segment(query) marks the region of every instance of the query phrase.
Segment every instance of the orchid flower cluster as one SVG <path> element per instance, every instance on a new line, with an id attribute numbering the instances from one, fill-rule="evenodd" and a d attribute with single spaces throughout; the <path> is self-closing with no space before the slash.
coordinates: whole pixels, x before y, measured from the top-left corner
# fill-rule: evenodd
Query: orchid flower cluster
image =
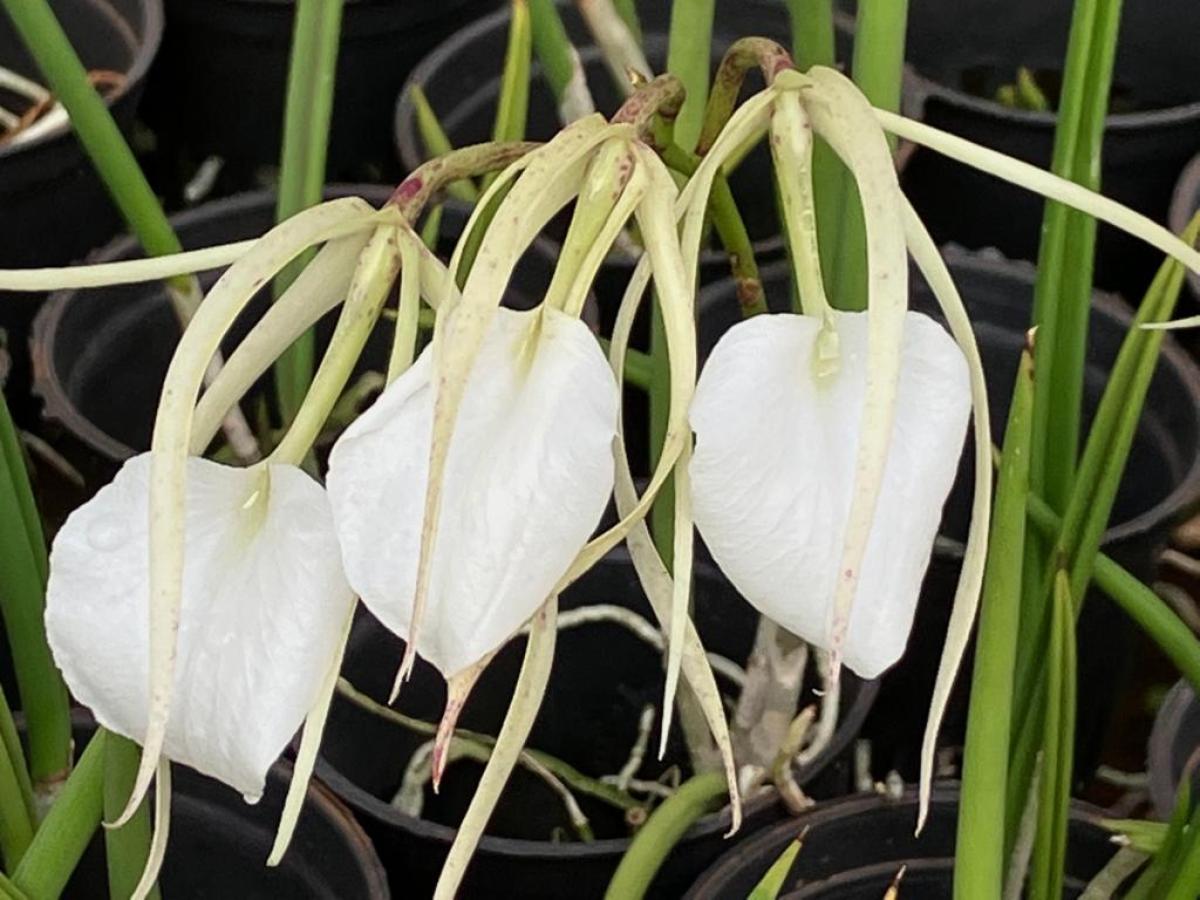
<path id="1" fill-rule="evenodd" d="M 900 190 L 884 130 L 924 143 L 1132 231 L 1200 270 L 1200 257 L 1156 225 L 1076 186 L 903 118 L 874 110 L 849 80 L 830 68 L 795 71 L 782 48 L 756 39 L 735 45 L 702 161 L 681 188 L 655 151 L 653 133 L 679 92 L 668 78 L 645 84 L 612 121 L 585 115 L 545 144 L 480 145 L 434 160 L 412 175 L 379 211 L 354 198 L 330 201 L 287 220 L 237 255 L 190 322 L 165 378 L 150 451 L 128 461 L 110 484 L 71 516 L 53 543 L 46 615 L 50 645 L 72 691 L 105 727 L 143 744 L 142 764 L 124 818 L 139 806 L 157 772 L 155 838 L 138 897 L 152 886 L 166 847 L 172 760 L 228 783 L 254 803 L 270 766 L 301 727 L 297 764 L 271 862 L 285 851 L 314 762 L 357 600 L 406 643 L 395 692 L 419 654 L 446 676 L 449 697 L 434 752 L 435 785 L 457 717 L 481 671 L 498 649 L 528 627 L 529 641 L 512 705 L 444 872 L 437 896 L 450 897 L 527 735 L 550 672 L 558 593 L 624 540 L 667 640 L 665 719 L 681 677 L 695 696 L 724 762 L 736 829 L 739 787 L 721 695 L 687 610 L 695 529 L 735 587 L 760 613 L 829 654 L 834 687 L 842 663 L 864 678 L 876 677 L 903 654 L 944 502 L 954 479 L 972 409 L 977 457 L 974 507 L 966 560 L 927 730 L 925 788 L 938 724 L 972 624 L 981 582 L 991 494 L 991 441 L 982 369 L 966 313 L 937 249 Z M 770 142 L 802 314 L 762 315 L 729 329 L 697 378 L 695 274 L 710 190 L 722 167 L 764 136 Z M 305 401 L 281 442 L 264 461 L 239 469 L 202 458 L 224 415 L 299 334 L 340 303 L 340 318 Z M 862 314 L 834 311 L 826 299 L 819 265 L 811 169 L 814 135 L 828 142 L 856 179 L 866 221 L 870 304 Z M 652 281 L 669 344 L 670 400 L 665 442 L 656 470 L 640 495 L 631 476 L 621 430 L 621 382 L 632 322 Z M 335 443 L 324 487 L 301 467 L 398 279 L 399 303 L 386 389 Z M 447 267 L 426 249 L 413 229 L 426 203 L 453 179 L 498 169 Z M 634 221 L 645 249 L 622 300 L 607 354 L 579 316 L 593 280 L 615 240 Z M 572 221 L 553 277 L 538 308 L 518 312 L 499 306 L 515 264 L 547 222 L 573 203 Z M 235 318 L 270 279 L 302 252 L 319 247 L 314 259 L 250 332 L 202 394 L 205 370 Z M 650 540 L 644 518 L 669 477 L 674 484 L 673 578 Z M 95 279 L 115 281 L 214 264 L 220 249 L 159 261 L 96 268 Z M 909 253 L 935 291 L 950 329 L 907 308 Z M 768 85 L 734 109 L 747 59 L 762 67 Z M 431 340 L 414 360 L 421 303 L 436 310 Z M 593 537 L 609 498 L 615 498 L 620 521 Z"/>

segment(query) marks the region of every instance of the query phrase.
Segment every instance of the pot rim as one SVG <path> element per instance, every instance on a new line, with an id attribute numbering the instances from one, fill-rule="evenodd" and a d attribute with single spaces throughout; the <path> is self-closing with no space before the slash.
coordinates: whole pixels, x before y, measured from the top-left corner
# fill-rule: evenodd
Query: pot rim
<path id="1" fill-rule="evenodd" d="M 706 882 L 717 881 L 712 887 L 720 887 L 728 878 L 730 872 L 740 869 L 745 858 L 769 850 L 781 840 L 785 843 L 796 837 L 801 827 L 820 826 L 828 821 L 867 814 L 883 809 L 910 806 L 915 809 L 919 795 L 916 789 L 909 788 L 897 799 L 874 793 L 858 793 L 819 802 L 799 815 L 766 827 L 723 853 L 703 872 L 685 895 L 683 900 L 704 900 L 714 896 L 710 890 L 700 894 L 698 889 L 708 887 Z M 960 782 L 955 779 L 938 779 L 931 785 L 930 808 L 942 805 L 957 805 L 960 792 Z M 1072 821 L 1100 827 L 1105 815 L 1104 810 L 1072 797 L 1070 809 Z"/>
<path id="2" fill-rule="evenodd" d="M 1196 702 L 1196 696 L 1186 679 L 1180 678 L 1168 692 L 1154 720 L 1147 746 L 1148 787 L 1154 812 L 1164 821 L 1169 821 L 1175 805 L 1175 795 L 1177 786 L 1173 763 L 1174 739 L 1181 729 L 1182 722 L 1189 710 Z"/>
<path id="3" fill-rule="evenodd" d="M 506 28 L 511 16 L 511 7 L 502 7 L 452 34 L 430 51 L 407 76 L 397 99 L 393 119 L 393 136 L 402 166 L 410 172 L 427 159 L 419 140 L 416 109 L 410 94 L 411 87 L 428 83 L 433 75 L 450 65 L 461 64 L 463 50 L 479 38 L 502 27 Z M 784 238 L 781 232 L 751 241 L 755 257 L 769 257 L 783 250 Z M 728 260 L 728 255 L 722 250 L 701 247 L 699 258 L 700 266 L 719 265 Z M 638 259 L 609 252 L 603 265 L 632 270 L 637 265 Z M 598 57 L 599 52 L 594 44 L 577 46 L 580 58 L 584 63 Z M 473 204 L 448 196 L 444 205 L 457 206 L 469 212 Z M 542 232 L 541 236 L 557 250 L 561 250 L 562 242 Z M 746 2 L 744 13 L 763 8 L 758 2 Z M 531 79 L 541 72 L 541 65 L 535 58 L 531 72 Z M 570 7 L 569 3 L 556 0 L 559 6 Z M 844 26 L 844 20 L 839 17 L 838 22 Z"/>
<path id="4" fill-rule="evenodd" d="M 53 349 L 59 328 L 72 300 L 91 289 L 71 289 L 55 290 L 45 299 L 34 318 L 30 339 L 30 350 L 32 373 L 32 393 L 42 401 L 42 419 L 58 423 L 91 450 L 119 464 L 140 452 L 108 434 L 78 409 L 68 395 L 54 359 Z M 171 216 L 169 222 L 176 232 L 185 230 L 196 224 L 237 217 L 267 205 L 273 207 L 276 195 L 272 189 L 243 192 L 207 202 Z M 84 258 L 84 263 L 100 263 L 145 257 L 137 237 L 125 232 L 90 253 Z M 392 190 L 391 186 L 370 184 L 332 184 L 325 187 L 326 194 L 362 196 L 370 202 L 384 202 Z"/>
<path id="5" fill-rule="evenodd" d="M 1053 130 L 1057 121 L 1057 111 L 1028 110 L 1009 107 L 990 99 L 979 97 L 949 86 L 921 72 L 912 62 L 905 64 L 903 88 L 908 100 L 919 111 L 917 118 L 924 120 L 924 105 L 932 98 L 948 106 L 995 118 L 1011 125 Z M 1165 127 L 1200 119 L 1200 99 L 1191 102 L 1159 108 L 1110 114 L 1105 117 L 1105 133 L 1123 133 L 1154 127 Z"/>
<path id="6" fill-rule="evenodd" d="M 390 900 L 391 894 L 385 868 L 371 840 L 353 814 L 328 787 L 310 778 L 303 807 L 310 807 L 331 822 L 347 837 L 347 849 L 359 865 L 370 897 L 374 900 Z M 73 705 L 69 716 L 72 733 L 82 731 L 92 735 L 102 726 L 89 708 Z M 294 763 L 281 755 L 272 763 L 267 772 L 268 781 L 277 778 L 285 795 L 294 775 Z M 216 780 L 183 763 L 173 762 L 175 766 L 182 766 L 188 777 L 212 781 Z M 17 728 L 23 732 L 26 726 L 26 718 L 23 711 L 17 709 L 12 716 Z M 241 805 L 233 807 L 237 811 L 254 806 L 237 798 Z M 185 787 L 177 793 L 187 795 Z"/>
<path id="7" fill-rule="evenodd" d="M 1151 532 L 1162 523 L 1172 523 L 1200 505 L 1200 453 L 1194 455 L 1173 488 L 1155 504 L 1136 515 L 1108 527 L 1103 534 L 1101 548 Z M 1010 260 L 994 250 L 971 251 L 951 243 L 939 248 L 950 269 L 1006 277 L 1032 289 L 1036 279 L 1036 267 L 1028 261 Z M 1166 364 L 1194 400 L 1194 407 L 1200 410 L 1200 367 L 1169 333 L 1164 336 L 1160 349 L 1160 365 Z M 1119 296 L 1093 290 L 1092 309 L 1128 330 L 1134 319 L 1133 310 Z M 702 288 L 697 297 L 697 308 L 730 292 L 733 279 L 726 278 Z M 787 273 L 789 264 L 784 260 L 762 266 L 761 277 L 764 282 L 781 272 Z M 949 539 L 944 542 L 948 553 L 956 549 L 961 556 L 963 545 L 958 540 Z"/>
<path id="8" fill-rule="evenodd" d="M 142 84 L 160 47 L 164 25 L 163 0 L 137 0 L 141 13 L 140 30 L 134 32 L 135 43 L 133 60 L 125 74 L 124 82 L 111 94 L 104 98 L 105 106 L 110 109 L 136 86 Z M 70 122 L 65 122 L 27 144 L 0 146 L 0 164 L 6 159 L 28 152 L 32 153 L 71 132 Z M 107 14 L 119 20 L 132 31 L 134 23 L 120 15 L 112 6 L 110 0 L 88 0 L 88 5 L 94 9 L 99 9 L 101 16 Z"/>
<path id="9" fill-rule="evenodd" d="M 449 845 L 457 834 L 457 828 L 404 814 L 354 782 L 319 753 L 314 771 L 345 803 L 361 814 L 388 827 L 427 839 L 439 840 Z M 631 842 L 632 838 L 607 838 L 586 842 L 555 842 L 493 836 L 485 833 L 477 844 L 479 852 L 529 859 L 573 860 L 623 854 Z M 845 709 L 829 744 L 810 764 L 797 773 L 797 782 L 802 785 L 819 774 L 844 751 L 859 733 L 879 690 L 879 679 L 867 681 L 860 679 L 854 701 Z M 726 804 L 718 811 L 700 818 L 687 832 L 684 839 L 710 836 L 729 831 L 732 810 Z M 774 788 L 766 788 L 742 800 L 744 821 L 775 806 L 779 799 Z M 615 548 L 604 559 L 629 560 L 628 552 L 623 548 Z"/>
<path id="10" fill-rule="evenodd" d="M 1180 175 L 1172 194 L 1168 217 L 1169 228 L 1178 235 L 1183 231 L 1194 214 L 1200 210 L 1200 152 L 1186 164 Z M 1200 300 L 1200 273 L 1188 270 L 1185 275 L 1193 292 Z"/>

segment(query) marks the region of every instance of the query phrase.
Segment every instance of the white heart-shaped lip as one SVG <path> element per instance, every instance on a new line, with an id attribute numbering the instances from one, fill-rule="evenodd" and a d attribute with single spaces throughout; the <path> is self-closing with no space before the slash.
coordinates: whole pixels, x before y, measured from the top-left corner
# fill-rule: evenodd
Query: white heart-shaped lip
<path id="1" fill-rule="evenodd" d="M 842 358 L 837 373 L 817 378 L 812 361 L 820 320 L 798 315 L 762 315 L 735 325 L 716 345 L 700 377 L 690 415 L 697 442 L 690 470 L 696 524 L 717 563 L 747 600 L 774 621 L 818 647 L 829 649 L 832 603 L 855 478 L 855 463 L 865 393 L 868 313 L 835 313 Z M 900 377 L 889 457 L 846 636 L 844 663 L 858 675 L 872 679 L 896 662 L 904 652 L 943 506 L 954 481 L 971 408 L 968 369 L 961 350 L 941 326 L 917 312 L 906 313 Z"/>
<path id="2" fill-rule="evenodd" d="M 300 469 L 282 464 L 243 470 L 192 457 L 187 466 L 185 567 L 172 708 L 164 744 L 166 756 L 231 785 L 253 802 L 261 795 L 269 767 L 293 737 L 313 703 L 355 600 L 344 576 L 328 498 L 323 488 Z M 127 460 L 112 482 L 70 516 L 52 544 L 46 611 L 47 637 L 70 689 L 105 728 L 140 742 L 146 732 L 148 695 L 149 547 L 149 453 Z"/>
<path id="3" fill-rule="evenodd" d="M 612 443 L 616 433 L 619 399 L 615 379 L 592 333 L 577 318 L 543 307 L 529 311 L 498 309 L 472 368 L 450 445 L 425 618 L 417 639 L 417 651 L 449 678 L 464 671 L 506 642 L 543 604 L 599 522 L 611 494 L 615 474 Z M 343 435 L 331 453 L 328 483 L 347 576 L 364 603 L 389 629 L 407 640 L 412 613 L 428 470 L 434 398 L 432 348 L 428 348 Z"/>

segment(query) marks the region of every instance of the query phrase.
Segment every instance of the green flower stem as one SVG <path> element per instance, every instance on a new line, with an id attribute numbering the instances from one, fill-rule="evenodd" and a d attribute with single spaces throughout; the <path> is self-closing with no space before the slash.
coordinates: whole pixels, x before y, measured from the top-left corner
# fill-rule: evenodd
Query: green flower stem
<path id="1" fill-rule="evenodd" d="M 135 815 L 121 827 L 104 831 L 108 874 L 109 895 L 112 899 L 130 897 L 138 883 L 145 868 L 152 832 L 148 797 L 142 803 Z M 140 748 L 134 742 L 109 732 L 104 741 L 103 812 L 106 820 L 115 821 L 123 811 L 133 787 L 140 757 Z M 156 885 L 149 895 L 149 900 L 157 900 L 161 895 Z"/>
<path id="2" fill-rule="evenodd" d="M 693 0 L 693 2 L 672 4 L 669 31 L 667 71 L 680 79 L 685 91 L 685 98 L 675 123 L 675 141 L 685 150 L 693 150 L 700 135 L 708 93 L 713 22 L 715 10 L 715 0 Z"/>
<path id="3" fill-rule="evenodd" d="M 736 40 L 726 52 L 714 76 L 696 149 L 697 155 L 704 156 L 712 146 L 732 114 L 746 76 L 750 69 L 758 68 L 769 86 L 778 72 L 793 66 L 790 54 L 780 44 L 765 38 L 749 37 Z"/>
<path id="4" fill-rule="evenodd" d="M 71 765 L 69 705 L 67 692 L 51 656 L 44 631 L 45 552 L 40 524 L 34 510 L 31 518 L 32 493 L 20 448 L 7 406 L 0 393 L 0 524 L 0 609 L 13 659 L 22 706 L 28 721 L 31 775 L 38 786 L 50 786 L 65 777 Z"/>
<path id="5" fill-rule="evenodd" d="M 730 259 L 731 273 L 737 284 L 737 298 L 745 316 L 767 312 L 765 296 L 751 240 L 726 178 L 718 174 L 713 183 L 708 212 L 718 237 Z M 661 151 L 664 163 L 673 170 L 691 177 L 700 163 L 699 158 L 673 143 Z"/>
<path id="6" fill-rule="evenodd" d="M 819 201 L 822 194 L 828 199 L 818 207 L 817 216 L 826 216 L 824 226 L 818 217 L 821 246 L 828 249 L 824 252 L 826 282 L 830 287 L 832 305 L 842 310 L 862 310 L 867 307 L 866 248 L 865 224 L 856 186 L 848 168 L 831 158 L 819 173 L 822 179 L 815 188 Z M 907 21 L 908 0 L 859 0 L 852 67 L 854 81 L 873 106 L 895 112 L 899 110 Z M 889 142 L 895 148 L 895 138 L 889 135 Z"/>
<path id="7" fill-rule="evenodd" d="M 727 798 L 727 787 L 723 773 L 707 772 L 691 778 L 657 808 L 638 832 L 622 858 L 605 894 L 606 900 L 638 900 L 643 897 L 662 864 L 688 829 L 701 817 L 718 809 Z"/>
<path id="8" fill-rule="evenodd" d="M 281 221 L 321 201 L 325 178 L 327 146 L 332 109 L 343 2 L 339 0 L 297 0 L 286 96 L 276 219 Z M 299 407 L 312 376 L 314 363 L 314 339 L 311 330 L 300 337 L 275 363 L 275 381 L 284 425 L 291 421 Z M 286 267 L 273 282 L 274 295 L 278 299 L 312 257 L 308 252 Z"/>
<path id="9" fill-rule="evenodd" d="M 1046 203 L 1034 304 L 1034 322 L 1039 328 L 1039 340 L 1045 349 L 1038 367 L 1034 428 L 1035 453 L 1031 485 L 1056 509 L 1062 510 L 1072 485 L 1079 443 L 1082 388 L 1091 292 L 1096 224 L 1093 218 L 1053 202 Z M 1090 189 L 1099 191 L 1100 157 L 1122 0 L 1079 0 L 1073 12 L 1051 170 Z"/>
<path id="10" fill-rule="evenodd" d="M 98 729 L 81 756 L 35 836 L 23 859 L 11 876 L 16 887 L 33 898 L 50 898 L 59 896 L 101 821 L 103 805 L 103 782 L 108 734 L 102 729 Z"/>
<path id="11" fill-rule="evenodd" d="M 1033 386 L 1033 358 L 1027 349 L 1021 356 L 1005 437 L 1005 451 L 998 481 L 980 612 L 965 746 L 954 878 L 956 897 L 977 900 L 999 900 L 1005 870 L 1004 835 L 1005 800 L 1012 711 L 1013 677 L 1016 660 L 1020 609 L 1022 551 L 1025 535 Z"/>

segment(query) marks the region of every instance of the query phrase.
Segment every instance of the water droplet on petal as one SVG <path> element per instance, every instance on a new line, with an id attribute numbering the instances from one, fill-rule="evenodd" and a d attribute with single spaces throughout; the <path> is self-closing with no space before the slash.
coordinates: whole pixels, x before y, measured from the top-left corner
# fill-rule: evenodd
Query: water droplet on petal
<path id="1" fill-rule="evenodd" d="M 88 530 L 87 536 L 88 542 L 93 549 L 100 552 L 113 552 L 127 540 L 127 530 L 123 523 L 111 520 L 103 519 L 92 523 Z"/>

